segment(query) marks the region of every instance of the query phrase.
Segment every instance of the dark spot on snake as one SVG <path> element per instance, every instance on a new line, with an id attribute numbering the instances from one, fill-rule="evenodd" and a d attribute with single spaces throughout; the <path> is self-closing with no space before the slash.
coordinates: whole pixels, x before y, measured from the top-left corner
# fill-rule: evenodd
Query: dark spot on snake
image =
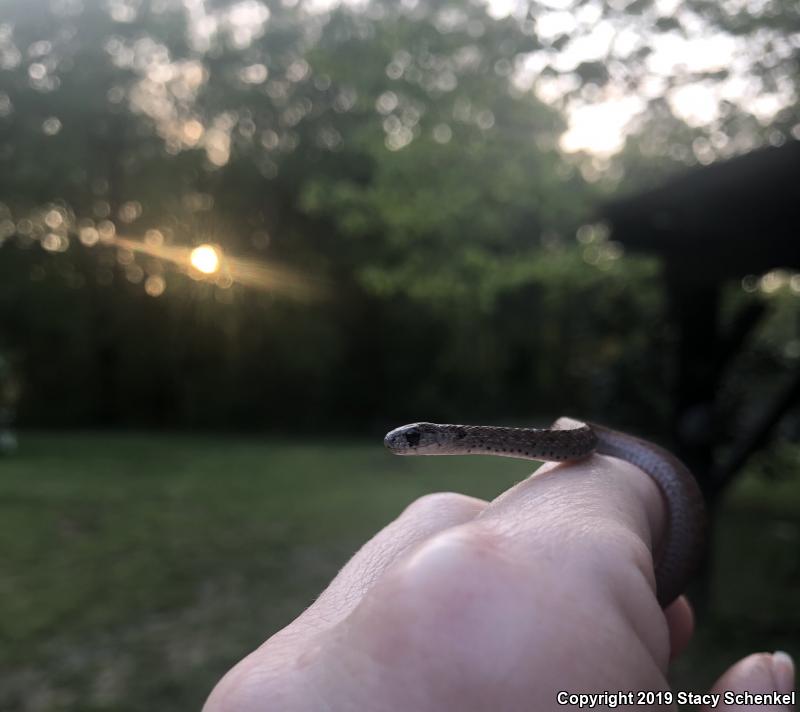
<path id="1" fill-rule="evenodd" d="M 466 435 L 466 430 L 463 428 L 458 428 L 455 430 L 455 434 L 458 439 L 462 439 L 467 436 Z"/>
<path id="2" fill-rule="evenodd" d="M 421 436 L 420 431 L 416 430 L 405 433 L 405 437 L 409 446 L 415 447 L 419 444 Z"/>

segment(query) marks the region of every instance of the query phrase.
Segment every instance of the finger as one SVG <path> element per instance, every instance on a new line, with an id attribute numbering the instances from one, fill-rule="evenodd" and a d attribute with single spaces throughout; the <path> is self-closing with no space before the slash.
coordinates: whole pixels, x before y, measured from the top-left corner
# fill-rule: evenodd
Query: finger
<path id="1" fill-rule="evenodd" d="M 691 639 L 694 629 L 694 615 L 691 605 L 685 597 L 681 596 L 664 610 L 669 630 L 670 646 L 670 660 L 676 658 L 684 651 Z"/>
<path id="2" fill-rule="evenodd" d="M 455 493 L 435 493 L 421 497 L 408 506 L 399 516 L 371 539 L 354 555 L 310 608 L 290 626 L 317 629 L 330 627 L 347 616 L 391 564 L 420 543 L 441 532 L 474 519 L 489 505 L 487 501 Z"/>
<path id="3" fill-rule="evenodd" d="M 593 529 L 588 534 L 605 533 L 606 526 L 623 525 L 650 547 L 659 539 L 665 520 L 665 513 L 660 493 L 654 481 L 637 467 L 616 458 L 597 455 L 575 463 L 545 464 L 529 478 L 498 496 L 480 516 L 482 520 L 505 521 L 507 529 L 526 540 L 538 538 L 541 533 L 563 528 L 566 522 L 572 530 L 574 520 L 585 519 L 601 527 L 600 531 Z"/>
<path id="4" fill-rule="evenodd" d="M 536 572 L 537 595 L 554 595 L 552 581 L 569 581 L 573 596 L 583 604 L 596 598 L 598 610 L 614 610 L 637 635 L 661 670 L 665 671 L 669 660 L 670 644 L 669 628 L 655 597 L 655 581 L 652 551 L 655 542 L 659 541 L 665 520 L 665 512 L 660 491 L 651 478 L 630 463 L 613 457 L 595 456 L 576 463 L 543 466 L 536 474 L 498 497 L 468 527 L 486 528 L 492 536 L 501 536 L 505 553 L 516 560 L 521 568 Z"/>
<path id="5" fill-rule="evenodd" d="M 713 709 L 717 712 L 735 710 L 758 710 L 762 712 L 779 711 L 784 712 L 793 708 L 790 704 L 765 705 L 761 702 L 752 700 L 750 704 L 733 704 L 737 702 L 746 702 L 744 699 L 726 699 L 726 694 L 731 695 L 778 693 L 789 695 L 794 689 L 794 667 L 791 657 L 781 651 L 772 654 L 766 653 L 753 654 L 737 662 L 722 675 L 712 689 L 712 693 L 720 696 L 718 705 L 702 707 L 702 712 L 709 712 Z"/>
<path id="6" fill-rule="evenodd" d="M 661 496 L 656 483 L 638 468 L 620 459 L 603 456 L 595 456 L 576 463 L 546 464 L 531 477 L 497 497 L 475 521 L 492 527 L 493 531 L 510 535 L 510 543 L 529 552 L 550 549 L 554 543 L 569 553 L 571 547 L 580 553 L 600 554 L 597 565 L 604 566 L 620 560 L 619 554 L 631 555 L 653 592 L 655 587 L 651 552 L 664 527 L 665 514 Z M 596 566 L 587 569 L 591 574 Z"/>

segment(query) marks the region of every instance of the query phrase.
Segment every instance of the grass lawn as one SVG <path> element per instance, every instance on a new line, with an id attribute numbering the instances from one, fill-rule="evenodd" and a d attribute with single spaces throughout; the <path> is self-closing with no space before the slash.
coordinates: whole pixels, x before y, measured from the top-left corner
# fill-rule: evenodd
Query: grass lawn
<path id="1" fill-rule="evenodd" d="M 20 451 L 0 464 L 0 709 L 27 711 L 84 710 L 198 710 L 216 680 L 233 663 L 305 608 L 359 545 L 418 496 L 435 490 L 455 490 L 490 498 L 531 471 L 530 463 L 488 458 L 395 458 L 385 453 L 380 442 L 264 441 L 249 437 L 76 434 L 22 434 Z M 675 666 L 675 687 L 700 692 L 724 666 L 746 651 L 781 648 L 800 656 L 800 480 L 766 484 L 745 480 L 729 498 L 715 529 L 715 563 L 709 602 L 690 653 Z"/>

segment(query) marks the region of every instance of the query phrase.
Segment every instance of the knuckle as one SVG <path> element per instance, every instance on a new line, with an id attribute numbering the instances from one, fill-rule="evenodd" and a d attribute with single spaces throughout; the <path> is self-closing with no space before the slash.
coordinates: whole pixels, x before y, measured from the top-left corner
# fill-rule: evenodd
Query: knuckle
<path id="1" fill-rule="evenodd" d="M 408 560 L 404 571 L 407 583 L 428 595 L 432 590 L 446 598 L 458 591 L 482 589 L 488 577 L 496 581 L 503 568 L 509 568 L 508 554 L 505 549 L 503 536 L 485 527 L 471 524 L 466 524 L 443 531 L 424 542 Z"/>
<path id="2" fill-rule="evenodd" d="M 407 506 L 402 515 L 410 515 L 423 518 L 434 516 L 450 516 L 463 513 L 476 514 L 480 512 L 485 505 L 481 500 L 461 494 L 452 492 L 438 492 L 426 494 L 420 497 Z"/>
<path id="3" fill-rule="evenodd" d="M 499 621 L 517 620 L 529 602 L 521 593 L 519 567 L 509 560 L 503 547 L 504 537 L 485 527 L 468 524 L 452 528 L 427 540 L 399 567 L 393 571 L 386 599 L 392 602 L 390 609 L 381 618 L 381 628 L 397 654 L 409 659 L 430 658 L 446 659 L 453 662 L 453 670 L 470 671 L 469 678 L 484 675 L 486 643 L 492 643 L 495 627 Z M 504 647 L 508 641 L 501 636 Z"/>

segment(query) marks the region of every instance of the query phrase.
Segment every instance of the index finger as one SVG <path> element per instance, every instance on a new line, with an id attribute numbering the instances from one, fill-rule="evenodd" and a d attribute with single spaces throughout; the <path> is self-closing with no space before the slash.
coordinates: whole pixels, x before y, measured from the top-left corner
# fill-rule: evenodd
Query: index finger
<path id="1" fill-rule="evenodd" d="M 657 484 L 641 470 L 628 462 L 608 456 L 595 455 L 591 458 L 571 463 L 546 463 L 531 476 L 495 498 L 478 518 L 500 531 L 513 535 L 513 541 L 522 546 L 535 546 L 544 539 L 551 539 L 551 532 L 566 530 L 571 538 L 588 534 L 594 537 L 607 535 L 621 527 L 641 541 L 651 552 L 659 540 L 666 520 L 663 501 Z"/>
<path id="2" fill-rule="evenodd" d="M 597 455 L 579 462 L 543 465 L 534 475 L 498 496 L 472 523 L 502 537 L 510 555 L 518 558 L 520 565 L 535 567 L 545 576 L 567 577 L 582 589 L 579 594 L 587 598 L 602 597 L 622 607 L 640 632 L 646 634 L 646 643 L 665 669 L 669 654 L 669 643 L 663 616 L 656 600 L 653 556 L 666 524 L 666 512 L 660 491 L 654 481 L 637 467 L 617 458 Z"/>

